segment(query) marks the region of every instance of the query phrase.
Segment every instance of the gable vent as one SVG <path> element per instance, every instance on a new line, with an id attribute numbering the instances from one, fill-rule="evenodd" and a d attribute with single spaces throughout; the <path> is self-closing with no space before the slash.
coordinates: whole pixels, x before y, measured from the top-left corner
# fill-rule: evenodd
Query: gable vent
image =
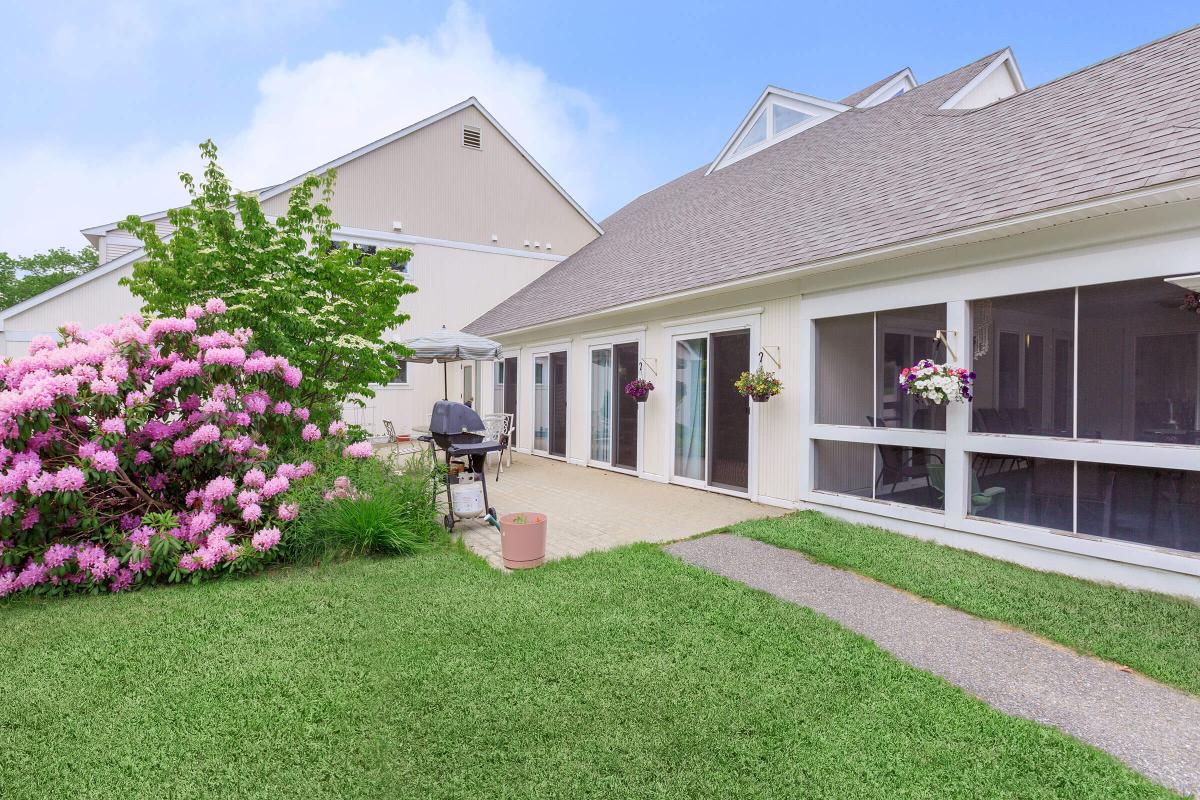
<path id="1" fill-rule="evenodd" d="M 472 126 L 463 126 L 462 133 L 462 146 L 479 150 L 481 147 L 481 132 L 480 128 Z"/>

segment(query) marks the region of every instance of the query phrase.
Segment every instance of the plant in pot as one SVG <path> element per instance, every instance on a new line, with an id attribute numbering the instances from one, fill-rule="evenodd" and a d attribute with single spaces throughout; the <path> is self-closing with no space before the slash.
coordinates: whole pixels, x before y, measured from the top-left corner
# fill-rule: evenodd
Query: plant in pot
<path id="1" fill-rule="evenodd" d="M 972 400 L 972 384 L 977 375 L 972 371 L 947 364 L 940 364 L 928 359 L 923 359 L 911 367 L 903 369 L 898 378 L 899 389 L 921 402 L 937 405 L 959 402 L 968 402 Z"/>
<path id="2" fill-rule="evenodd" d="M 646 402 L 650 392 L 655 389 L 654 384 L 650 381 L 643 378 L 638 378 L 625 385 L 624 390 L 625 394 L 640 403 Z"/>
<path id="3" fill-rule="evenodd" d="M 547 515 L 528 512 L 517 512 L 500 516 L 499 521 L 501 536 L 501 552 L 504 566 L 510 569 L 523 569 L 535 567 L 544 564 L 547 523 Z"/>
<path id="4" fill-rule="evenodd" d="M 749 397 L 755 402 L 765 402 L 782 391 L 782 382 L 776 377 L 774 373 L 766 370 L 761 366 L 752 372 L 743 372 L 734 384 L 735 389 L 744 397 Z"/>

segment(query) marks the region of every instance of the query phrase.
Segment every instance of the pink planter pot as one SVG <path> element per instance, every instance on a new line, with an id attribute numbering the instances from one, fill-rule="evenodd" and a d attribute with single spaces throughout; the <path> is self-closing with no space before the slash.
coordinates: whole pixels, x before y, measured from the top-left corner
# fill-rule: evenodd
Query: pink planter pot
<path id="1" fill-rule="evenodd" d="M 501 534 L 501 547 L 503 563 L 508 569 L 523 569 L 535 567 L 544 563 L 547 523 L 546 514 L 526 512 L 503 514 L 499 519 Z"/>

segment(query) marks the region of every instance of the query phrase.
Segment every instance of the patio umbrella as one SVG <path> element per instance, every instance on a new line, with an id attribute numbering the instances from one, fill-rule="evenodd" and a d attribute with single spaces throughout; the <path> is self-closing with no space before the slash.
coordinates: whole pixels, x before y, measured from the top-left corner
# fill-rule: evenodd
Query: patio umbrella
<path id="1" fill-rule="evenodd" d="M 444 327 L 432 333 L 417 335 L 400 341 L 413 352 L 406 360 L 421 363 L 442 363 L 444 368 L 444 399 L 448 399 L 448 369 L 446 365 L 450 362 L 468 360 L 493 360 L 499 357 L 501 350 L 501 345 L 493 340 L 459 331 L 448 330 Z"/>

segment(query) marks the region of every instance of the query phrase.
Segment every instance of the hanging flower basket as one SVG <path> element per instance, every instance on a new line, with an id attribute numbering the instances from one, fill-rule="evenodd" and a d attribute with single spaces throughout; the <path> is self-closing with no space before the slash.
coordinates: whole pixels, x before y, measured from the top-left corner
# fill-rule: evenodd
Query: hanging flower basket
<path id="1" fill-rule="evenodd" d="M 743 372 L 733 385 L 740 395 L 751 398 L 755 402 L 765 402 L 782 391 L 782 382 L 776 378 L 774 373 L 760 367 L 753 372 Z"/>
<path id="2" fill-rule="evenodd" d="M 1200 293 L 1194 292 L 1188 292 L 1185 296 L 1180 309 L 1181 310 L 1200 315 Z"/>
<path id="3" fill-rule="evenodd" d="M 972 383 L 976 376 L 975 372 L 945 364 L 938 364 L 928 359 L 924 359 L 913 366 L 902 370 L 898 379 L 899 386 L 902 391 L 922 402 L 938 405 L 959 402 L 968 402 L 972 400 Z"/>
<path id="4" fill-rule="evenodd" d="M 651 381 L 642 378 L 638 378 L 625 385 L 624 390 L 625 394 L 640 403 L 644 403 L 648 398 L 650 392 L 654 390 L 655 386 Z"/>

